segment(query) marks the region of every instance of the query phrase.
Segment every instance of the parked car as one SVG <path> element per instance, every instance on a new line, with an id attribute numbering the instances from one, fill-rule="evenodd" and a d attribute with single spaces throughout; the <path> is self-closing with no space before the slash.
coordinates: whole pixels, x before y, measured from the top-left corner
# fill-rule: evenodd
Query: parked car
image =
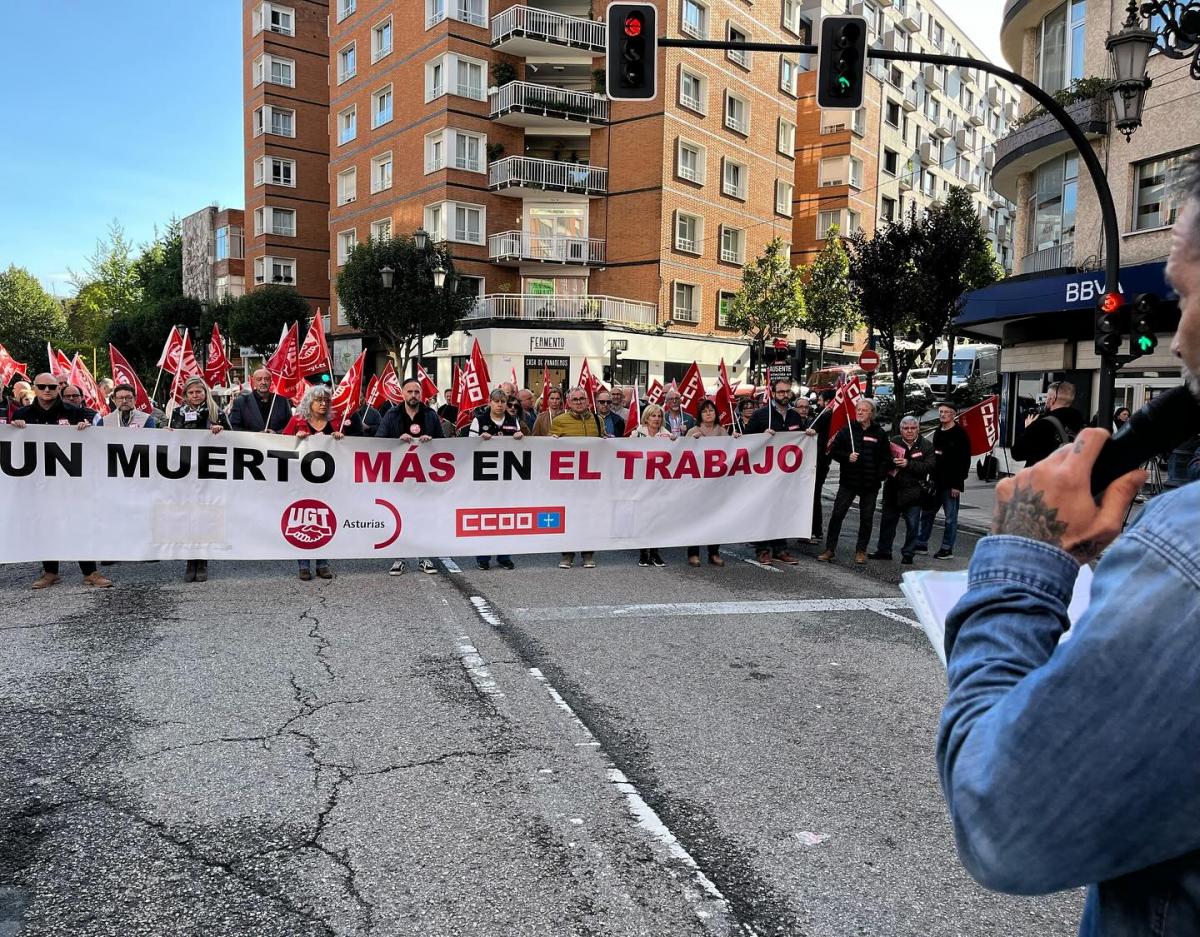
<path id="1" fill-rule="evenodd" d="M 909 370 L 906 383 L 916 385 L 928 389 L 928 379 L 930 372 L 930 368 L 913 368 Z"/>
<path id="2" fill-rule="evenodd" d="M 856 376 L 865 384 L 866 372 L 856 365 L 843 365 L 845 366 L 828 367 L 810 374 L 806 383 L 811 392 L 819 393 L 827 389 L 834 389 L 840 384 L 851 380 Z"/>
<path id="3" fill-rule="evenodd" d="M 975 377 L 981 378 L 985 384 L 998 386 L 1000 348 L 996 345 L 956 345 L 954 349 L 953 370 L 952 380 L 948 382 L 946 373 L 948 357 L 948 349 L 939 351 L 927 380 L 930 389 L 936 393 L 949 393 L 953 387 L 963 384 Z"/>

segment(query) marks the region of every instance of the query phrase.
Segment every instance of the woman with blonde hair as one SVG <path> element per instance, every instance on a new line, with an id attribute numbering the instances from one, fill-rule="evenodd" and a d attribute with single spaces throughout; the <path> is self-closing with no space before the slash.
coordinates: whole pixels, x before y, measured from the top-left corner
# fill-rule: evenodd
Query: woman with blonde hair
<path id="1" fill-rule="evenodd" d="M 182 393 L 182 400 L 179 404 L 171 403 L 168 408 L 167 425 L 170 430 L 206 430 L 216 435 L 229 427 L 227 419 L 218 408 L 204 380 L 197 375 L 185 381 Z M 206 582 L 208 577 L 208 561 L 204 559 L 187 560 L 184 582 Z"/>
<path id="2" fill-rule="evenodd" d="M 641 411 L 639 427 L 630 435 L 635 438 L 675 440 L 679 438 L 664 427 L 665 413 L 662 407 L 656 404 L 650 404 Z M 659 568 L 665 567 L 665 562 L 662 558 L 658 548 L 640 549 L 638 565 L 642 567 L 653 566 Z"/>

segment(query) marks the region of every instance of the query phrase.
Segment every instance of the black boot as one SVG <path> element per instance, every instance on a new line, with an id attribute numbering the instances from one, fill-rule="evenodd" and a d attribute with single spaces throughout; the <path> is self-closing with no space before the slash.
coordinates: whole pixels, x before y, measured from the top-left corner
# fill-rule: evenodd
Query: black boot
<path id="1" fill-rule="evenodd" d="M 184 581 L 190 583 L 196 581 L 197 573 L 197 561 L 193 560 L 188 560 L 186 565 Z"/>
<path id="2" fill-rule="evenodd" d="M 208 578 L 208 560 L 198 560 L 196 563 L 196 568 L 195 581 L 200 582 L 206 582 Z"/>

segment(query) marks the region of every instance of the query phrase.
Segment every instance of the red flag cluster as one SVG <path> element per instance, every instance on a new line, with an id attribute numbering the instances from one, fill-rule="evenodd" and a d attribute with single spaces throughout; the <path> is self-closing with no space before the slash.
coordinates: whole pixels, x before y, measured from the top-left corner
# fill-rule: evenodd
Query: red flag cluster
<path id="1" fill-rule="evenodd" d="M 829 420 L 827 451 L 831 449 L 837 433 L 844 427 L 849 425 L 855 418 L 855 410 L 857 402 L 863 395 L 863 389 L 857 374 L 849 381 L 838 386 L 833 399 L 827 408 L 830 415 Z"/>
<path id="2" fill-rule="evenodd" d="M 999 440 L 999 419 L 998 396 L 992 395 L 976 405 L 960 413 L 958 417 L 959 424 L 967 434 L 970 442 L 970 453 L 971 457 L 990 453 Z"/>
<path id="3" fill-rule="evenodd" d="M 455 430 L 460 430 L 471 422 L 477 408 L 487 403 L 489 395 L 490 377 L 487 365 L 477 339 L 473 343 L 471 355 L 460 375 L 456 402 L 459 409 Z"/>
<path id="4" fill-rule="evenodd" d="M 127 384 L 133 387 L 135 391 L 135 408 L 147 412 L 151 412 L 153 408 L 152 402 L 136 372 L 126 359 L 113 344 L 109 344 L 110 370 L 115 384 Z"/>
<path id="5" fill-rule="evenodd" d="M 6 387 L 15 375 L 20 375 L 27 380 L 31 379 L 27 371 L 27 366 L 16 361 L 2 344 L 0 344 L 0 387 Z"/>

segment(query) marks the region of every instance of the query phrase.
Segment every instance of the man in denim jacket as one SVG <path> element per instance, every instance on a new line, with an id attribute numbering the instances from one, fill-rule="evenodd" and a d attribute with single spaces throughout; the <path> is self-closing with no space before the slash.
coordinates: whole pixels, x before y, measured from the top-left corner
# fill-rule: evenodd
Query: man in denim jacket
<path id="1" fill-rule="evenodd" d="M 1121 530 L 1123 515 L 1146 474 L 1135 470 L 1111 484 L 1098 508 L 1089 493 L 1089 473 L 1108 432 L 1089 428 L 1046 460 L 999 485 L 992 535 L 979 543 L 970 566 L 970 589 L 948 618 L 946 632 L 949 691 L 938 734 L 937 759 L 962 861 L 974 878 L 991 889 L 1020 894 L 1037 894 L 1090 885 L 1079 934 L 1093 937 L 1200 935 L 1200 484 L 1190 484 L 1153 500 L 1132 527 L 1107 551 L 1095 574 L 1090 606 L 1063 645 L 1058 642 L 1068 627 L 1067 607 L 1080 563 L 1092 560 Z M 1200 174 L 1195 163 L 1175 230 L 1166 274 L 1180 296 L 1181 320 L 1171 348 L 1182 361 L 1189 387 L 1200 397 Z"/>

